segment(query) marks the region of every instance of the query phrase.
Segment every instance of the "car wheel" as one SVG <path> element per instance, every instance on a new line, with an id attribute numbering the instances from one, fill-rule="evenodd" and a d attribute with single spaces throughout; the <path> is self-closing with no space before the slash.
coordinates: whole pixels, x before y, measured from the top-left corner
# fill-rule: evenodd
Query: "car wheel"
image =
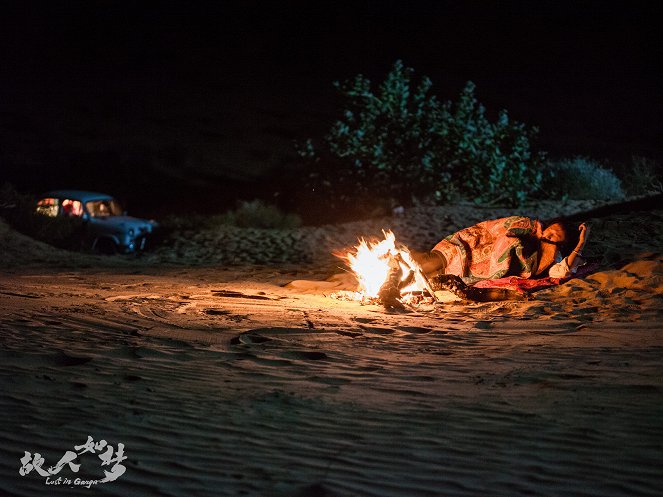
<path id="1" fill-rule="evenodd" d="M 110 239 L 106 238 L 102 238 L 97 240 L 95 247 L 96 252 L 106 255 L 115 255 L 117 252 L 117 247 L 114 241 Z"/>

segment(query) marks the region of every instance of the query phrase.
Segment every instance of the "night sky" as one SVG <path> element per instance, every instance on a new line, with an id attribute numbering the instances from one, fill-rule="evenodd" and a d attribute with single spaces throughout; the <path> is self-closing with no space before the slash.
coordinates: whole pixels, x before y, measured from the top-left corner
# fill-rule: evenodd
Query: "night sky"
<path id="1" fill-rule="evenodd" d="M 57 132 L 59 115 L 71 125 L 78 119 L 94 119 L 97 135 L 104 135 L 103 120 L 120 117 L 121 124 L 140 131 L 145 107 L 172 112 L 178 108 L 204 108 L 206 99 L 243 101 L 249 114 L 252 101 L 266 106 L 270 99 L 293 114 L 317 114 L 320 131 L 333 119 L 334 93 L 331 82 L 361 73 L 379 81 L 397 58 L 433 80 L 435 93 L 443 99 L 455 99 L 467 79 L 476 82 L 478 99 L 492 112 L 506 107 L 514 118 L 540 127 L 541 145 L 555 155 L 584 154 L 616 163 L 634 153 L 660 158 L 663 133 L 660 88 L 661 36 L 655 2 L 497 2 L 385 1 L 340 2 L 260 1 L 206 2 L 3 2 L 0 35 L 1 56 L 0 151 L 4 163 L 2 176 L 26 189 L 26 171 L 42 171 L 48 161 L 66 164 L 62 151 L 77 149 L 77 141 Z M 284 133 L 283 140 L 303 139 L 316 127 L 307 122 Z M 57 178 L 47 175 L 33 187 L 56 187 Z M 213 125 L 230 129 L 237 117 L 224 116 Z"/>

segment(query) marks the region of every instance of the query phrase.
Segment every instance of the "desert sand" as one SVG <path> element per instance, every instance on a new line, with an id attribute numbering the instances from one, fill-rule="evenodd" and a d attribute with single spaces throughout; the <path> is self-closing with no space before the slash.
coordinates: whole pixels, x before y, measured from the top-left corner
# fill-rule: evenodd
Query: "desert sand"
<path id="1" fill-rule="evenodd" d="M 663 305 L 662 210 L 593 218 L 588 252 L 601 260 L 597 273 L 539 292 L 526 302 L 468 303 L 451 298 L 394 313 L 380 307 L 330 298 L 334 291 L 345 287 L 341 262 L 329 254 L 357 239 L 392 227 L 400 240 L 420 250 L 457 228 L 507 212 L 463 206 L 407 212 L 405 216 L 281 233 L 230 228 L 222 232 L 183 235 L 170 245 L 136 258 L 107 258 L 61 252 L 28 239 L 0 224 L 0 245 L 4 257 L 0 287 L 2 413 L 0 479 L 3 495 L 266 496 L 583 495 L 607 496 L 660 495 L 663 437 Z M 125 473 L 115 481 L 91 486 L 48 485 L 36 472 L 19 476 L 23 452 L 40 452 L 48 467 L 89 436 L 125 446 Z M 63 468 L 61 476 L 104 476 L 95 455 L 80 456 L 80 475 Z M 532 208 L 533 215 L 572 213 L 592 206 L 572 204 Z M 298 281 L 320 281 L 314 290 Z"/>

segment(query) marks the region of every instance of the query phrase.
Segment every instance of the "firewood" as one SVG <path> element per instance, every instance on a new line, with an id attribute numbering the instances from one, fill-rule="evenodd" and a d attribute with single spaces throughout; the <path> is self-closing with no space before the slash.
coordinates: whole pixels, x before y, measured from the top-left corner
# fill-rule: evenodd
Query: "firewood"
<path id="1" fill-rule="evenodd" d="M 395 257 L 390 256 L 389 261 L 389 273 L 384 283 L 380 288 L 378 295 L 379 300 L 386 309 L 403 309 L 404 307 L 400 300 L 401 294 L 401 281 L 403 277 L 403 271 L 398 261 Z"/>

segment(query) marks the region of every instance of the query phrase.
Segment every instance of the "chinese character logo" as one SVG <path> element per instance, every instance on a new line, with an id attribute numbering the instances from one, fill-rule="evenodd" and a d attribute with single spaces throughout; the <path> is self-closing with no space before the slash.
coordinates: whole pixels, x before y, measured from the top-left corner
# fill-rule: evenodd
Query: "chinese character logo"
<path id="1" fill-rule="evenodd" d="M 89 488 L 93 485 L 114 481 L 125 473 L 126 467 L 121 463 L 127 459 L 124 453 L 124 444 L 118 442 L 117 451 L 103 439 L 95 443 L 92 436 L 88 436 L 85 443 L 74 447 L 74 451 L 68 450 L 54 466 L 44 469 L 45 459 L 36 451 L 34 455 L 27 451 L 20 461 L 22 465 L 19 470 L 20 476 L 25 476 L 34 471 L 41 476 L 46 478 L 46 484 L 59 485 L 63 484 L 72 485 L 83 485 Z M 101 461 L 100 465 L 103 469 L 105 475 L 103 479 L 93 480 L 83 480 L 77 477 L 73 482 L 70 478 L 62 477 L 53 480 L 51 477 L 58 474 L 66 465 L 73 473 L 78 473 L 81 465 L 76 462 L 77 457 L 87 453 L 95 454 Z"/>

